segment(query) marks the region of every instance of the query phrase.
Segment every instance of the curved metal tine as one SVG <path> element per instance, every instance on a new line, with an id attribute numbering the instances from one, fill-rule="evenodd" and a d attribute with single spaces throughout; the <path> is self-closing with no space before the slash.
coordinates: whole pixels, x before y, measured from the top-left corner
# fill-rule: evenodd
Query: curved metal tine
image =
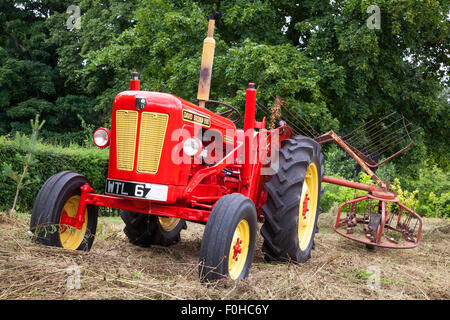
<path id="1" fill-rule="evenodd" d="M 308 132 L 308 134 L 304 134 L 304 131 L 299 129 L 298 126 L 295 127 L 301 131 L 302 131 L 303 135 L 311 137 L 314 137 L 314 133 L 310 131 L 307 127 L 302 124 L 301 126 Z M 291 113 L 291 111 L 286 107 L 281 109 L 282 111 L 285 110 L 289 114 L 291 118 L 296 119 L 295 115 Z M 302 118 L 299 114 L 300 119 L 302 119 Z M 304 119 L 303 121 L 305 121 Z"/>
<path id="2" fill-rule="evenodd" d="M 378 136 L 377 139 L 372 140 L 367 146 L 363 146 L 369 150 L 374 147 L 375 147 L 381 143 L 384 145 L 391 143 L 391 141 L 395 140 L 395 135 L 399 132 L 406 128 L 401 127 L 400 128 L 388 134 L 383 136 L 383 135 Z"/>
<path id="3" fill-rule="evenodd" d="M 419 129 L 414 129 L 411 133 L 407 131 L 409 130 L 406 128 L 408 127 L 410 123 L 411 124 L 404 116 L 405 115 L 401 114 L 403 122 L 404 127 L 411 141 L 413 141 L 410 135 L 411 134 L 416 131 Z M 409 123 L 407 125 L 405 122 L 405 121 Z"/>
<path id="4" fill-rule="evenodd" d="M 369 132 L 379 123 L 391 117 L 395 114 L 398 112 L 395 112 L 395 111 L 390 114 L 380 119 L 376 122 L 364 129 L 364 131 Z M 364 127 L 371 122 L 375 120 L 374 119 L 370 119 L 370 120 L 359 127 L 355 129 L 349 133 L 343 136 L 342 139 L 346 138 L 347 137 L 351 134 Z"/>
<path id="5" fill-rule="evenodd" d="M 403 138 L 407 136 L 408 136 L 410 142 L 408 146 L 403 148 L 403 149 L 398 152 L 397 151 L 397 155 L 402 152 L 409 148 L 414 142 L 412 139 L 411 135 L 419 129 L 417 128 L 411 131 L 408 130 L 408 127 L 413 126 L 411 122 L 410 122 L 405 118 L 403 114 L 399 114 L 401 115 L 401 118 L 398 120 L 402 120 L 403 124 L 403 129 L 407 133 L 400 138 Z M 398 122 L 397 120 L 396 122 Z M 397 131 L 399 131 L 398 129 Z"/>
<path id="6" fill-rule="evenodd" d="M 312 127 L 306 119 L 302 116 L 301 115 L 298 111 L 294 111 L 297 116 L 303 121 L 305 125 L 305 129 L 306 129 L 313 134 L 313 136 L 312 138 L 319 136 L 318 132 Z M 309 127 L 311 130 L 311 131 L 307 128 Z"/>
<path id="7" fill-rule="evenodd" d="M 406 140 L 405 138 L 410 136 L 410 134 L 408 132 L 404 134 L 400 137 L 397 136 L 399 135 L 395 135 L 398 131 L 403 132 L 403 129 L 405 128 L 400 128 L 386 137 L 390 139 L 383 140 L 383 145 L 386 145 L 381 149 L 383 150 L 387 149 L 389 146 L 393 146 L 398 144 L 398 141 Z M 380 138 L 380 140 L 378 142 L 382 140 Z"/>
<path id="8" fill-rule="evenodd" d="M 285 109 L 290 115 L 292 117 L 296 120 L 296 116 L 304 123 L 300 125 L 306 130 L 307 131 L 308 131 L 312 138 L 319 136 L 319 134 L 296 110 L 294 116 L 286 105 L 282 105 L 282 106 L 281 110 Z M 276 97 L 272 96 L 273 99 L 276 99 Z M 308 125 L 309 127 L 311 130 L 308 129 Z"/>
<path id="9" fill-rule="evenodd" d="M 380 162 L 373 164 L 368 163 L 365 161 L 368 166 L 372 168 L 376 168 L 381 165 L 394 158 L 408 149 L 414 144 L 414 141 L 411 141 L 407 146 L 401 149 L 387 158 L 383 160 Z"/>
<path id="10" fill-rule="evenodd" d="M 366 135 L 365 138 L 370 142 L 368 143 L 373 144 L 375 140 L 377 142 L 383 138 L 383 135 L 386 130 L 398 122 L 402 120 L 401 118 L 397 120 L 393 122 L 386 126 L 387 127 L 381 128 L 376 127 L 373 129 L 379 129 L 374 133 L 373 133 L 370 135 Z M 369 145 L 365 146 L 363 146 L 356 144 L 356 146 L 361 147 L 365 147 L 369 148 Z M 356 138 L 358 138 L 357 135 Z M 379 123 L 378 121 L 377 124 Z M 353 138 L 355 137 L 354 135 Z M 346 140 L 349 141 L 351 140 Z"/>
<path id="11" fill-rule="evenodd" d="M 409 133 L 406 127 L 412 124 L 408 123 L 405 127 L 401 127 L 395 131 L 392 132 L 387 135 L 384 136 L 380 134 L 376 138 L 369 142 L 369 144 L 363 146 L 357 145 L 356 146 L 360 148 L 364 148 L 368 150 L 368 152 L 370 152 L 369 150 L 378 145 L 380 145 L 380 142 L 384 145 L 391 143 L 394 139 L 395 142 L 395 135 L 395 134 L 404 129 L 405 129 L 408 135 L 409 135 Z M 390 124 L 389 127 L 401 120 L 401 119 L 398 120 Z M 370 153 L 372 154 L 376 152 L 377 150 Z M 394 137 L 394 138 L 388 138 L 392 136 Z M 388 128 L 387 126 L 385 130 Z"/>
<path id="12" fill-rule="evenodd" d="M 355 148 L 364 148 L 368 149 L 377 142 L 384 138 L 389 128 L 396 124 L 396 123 L 402 119 L 392 122 L 388 124 L 380 124 L 379 126 L 372 128 L 372 133 L 366 132 L 362 132 L 360 136 L 353 135 L 350 139 L 345 139 L 348 143 L 352 144 Z"/>
<path id="13" fill-rule="evenodd" d="M 385 127 L 380 129 L 381 130 L 376 131 L 373 136 L 370 136 L 371 139 L 369 140 L 376 140 L 376 139 L 384 134 L 384 131 L 386 131 L 395 124 L 400 121 L 402 120 L 400 119 L 399 119 L 394 122 L 393 122 Z"/>
<path id="14" fill-rule="evenodd" d="M 291 127 L 297 131 L 297 133 L 300 133 L 302 135 L 307 136 L 310 134 L 305 134 L 304 130 L 303 130 L 296 125 L 294 121 L 287 117 L 286 116 L 286 121 Z M 285 111 L 286 109 L 286 108 L 282 108 L 281 111 L 282 114 L 284 109 Z M 292 115 L 291 116 L 292 118 Z"/>
<path id="15" fill-rule="evenodd" d="M 286 119 L 286 121 L 288 124 L 288 125 L 292 127 L 296 132 L 295 131 L 296 135 L 310 136 L 298 127 L 294 124 L 296 123 L 289 119 Z"/>
<path id="16" fill-rule="evenodd" d="M 272 115 L 271 114 L 264 105 L 257 103 L 256 106 L 258 109 L 259 110 L 265 115 L 267 119 L 270 119 Z M 292 127 L 293 131 L 296 135 L 300 135 L 298 134 L 304 135 L 304 133 L 302 132 L 298 132 L 299 128 L 295 127 L 292 123 L 289 123 L 292 121 L 286 119 L 285 121 Z"/>
<path id="17" fill-rule="evenodd" d="M 394 141 L 389 145 L 387 145 L 384 147 L 369 154 L 368 157 L 372 156 L 375 152 L 376 152 L 380 153 L 385 151 L 388 147 L 392 147 L 397 145 L 403 141 L 408 139 L 405 138 L 410 136 L 409 135 L 409 134 L 405 134 L 400 138 Z M 418 129 L 413 130 L 410 134 L 414 132 L 418 130 Z"/>

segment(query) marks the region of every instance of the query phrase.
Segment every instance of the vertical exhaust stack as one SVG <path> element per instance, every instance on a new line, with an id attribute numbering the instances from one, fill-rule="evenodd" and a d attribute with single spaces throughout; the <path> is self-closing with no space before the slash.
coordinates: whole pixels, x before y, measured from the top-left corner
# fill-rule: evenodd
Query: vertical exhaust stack
<path id="1" fill-rule="evenodd" d="M 205 108 L 205 102 L 209 99 L 210 87 L 215 47 L 214 33 L 215 21 L 220 18 L 222 12 L 218 11 L 209 17 L 208 33 L 206 38 L 204 39 L 203 46 L 201 66 L 200 76 L 197 99 L 199 100 L 199 106 Z"/>
<path id="2" fill-rule="evenodd" d="M 139 76 L 138 72 L 133 72 L 132 75 L 132 79 L 130 81 L 130 90 L 140 91 L 140 83 Z"/>

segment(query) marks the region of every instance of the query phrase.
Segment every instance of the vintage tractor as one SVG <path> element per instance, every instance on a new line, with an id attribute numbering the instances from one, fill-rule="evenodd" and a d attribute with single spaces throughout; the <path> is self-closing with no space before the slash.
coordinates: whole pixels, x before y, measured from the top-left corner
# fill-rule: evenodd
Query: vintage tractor
<path id="1" fill-rule="evenodd" d="M 75 172 L 64 171 L 49 178 L 38 193 L 33 209 L 30 226 L 38 241 L 44 244 L 76 250 L 89 250 L 93 244 L 97 223 L 97 207 L 101 206 L 119 209 L 125 225 L 124 232 L 133 244 L 145 247 L 152 245 L 168 246 L 179 242 L 181 230 L 186 228 L 186 221 L 205 224 L 199 259 L 199 276 L 202 281 L 210 281 L 224 277 L 240 280 L 248 275 L 255 249 L 258 221 L 263 222 L 260 232 L 264 239 L 262 250 L 266 259 L 272 261 L 306 262 L 311 256 L 318 220 L 324 176 L 320 143 L 334 139 L 333 133 L 315 140 L 305 136 L 293 136 L 293 129 L 282 120 L 278 128 L 266 130 L 266 119 L 255 121 L 256 95 L 255 85 L 250 83 L 246 91 L 244 129 L 237 129 L 235 124 L 241 119 L 239 110 L 225 103 L 208 100 L 215 44 L 213 37 L 216 14 L 210 17 L 207 37 L 204 42 L 197 105 L 167 93 L 141 91 L 139 75 L 134 72 L 130 84 L 130 89 L 117 95 L 113 104 L 111 129 L 101 128 L 94 132 L 93 141 L 100 148 L 110 147 L 108 175 L 104 194 L 96 194 L 87 178 Z M 369 191 L 367 197 L 382 204 L 370 215 L 352 205 L 365 199 L 355 199 L 347 212 L 347 220 L 338 218 L 336 228 L 347 223 L 371 226 L 366 231 L 375 237 L 367 243 L 374 246 L 382 245 L 381 236 L 390 204 L 399 204 L 394 195 L 384 186 L 349 185 Z M 215 113 L 205 108 L 206 103 L 220 105 L 221 112 Z M 410 243 L 416 244 L 419 237 L 410 229 Z M 327 182 L 341 184 L 352 183 L 328 178 Z M 405 207 L 400 205 L 400 210 L 411 212 Z M 365 216 L 357 219 L 358 212 Z"/>

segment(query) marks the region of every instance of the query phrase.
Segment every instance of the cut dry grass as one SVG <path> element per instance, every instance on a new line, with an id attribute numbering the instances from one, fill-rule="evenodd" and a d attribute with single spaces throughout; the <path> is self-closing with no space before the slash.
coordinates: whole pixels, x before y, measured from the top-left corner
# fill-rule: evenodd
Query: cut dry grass
<path id="1" fill-rule="evenodd" d="M 262 238 L 258 233 L 257 248 L 249 277 L 244 281 L 235 282 L 226 280 L 208 285 L 199 283 L 197 263 L 204 226 L 188 223 L 188 229 L 182 232 L 182 242 L 170 247 L 139 248 L 129 243 L 122 231 L 124 225 L 119 218 L 100 218 L 98 232 L 91 252 L 76 252 L 37 244 L 27 235 L 29 216 L 24 215 L 14 218 L 0 217 L 0 299 L 221 299 L 444 299 L 450 299 L 449 246 L 450 221 L 442 219 L 425 219 L 422 241 L 418 248 L 409 250 L 378 249 L 370 252 L 364 246 L 341 237 L 332 231 L 333 213 L 322 214 L 319 222 L 320 232 L 316 237 L 316 247 L 310 260 L 303 265 L 265 263 L 261 250 Z M 80 288 L 68 289 L 69 285 L 76 275 L 70 267 L 74 265 L 80 269 Z M 374 268 L 380 272 L 379 288 L 371 289 L 371 272 Z"/>

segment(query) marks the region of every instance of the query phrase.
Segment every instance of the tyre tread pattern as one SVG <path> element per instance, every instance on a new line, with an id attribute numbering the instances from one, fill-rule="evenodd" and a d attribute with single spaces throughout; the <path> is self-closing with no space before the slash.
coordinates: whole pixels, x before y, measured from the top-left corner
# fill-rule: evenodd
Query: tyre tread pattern
<path id="1" fill-rule="evenodd" d="M 265 188 L 268 192 L 267 201 L 262 208 L 265 220 L 260 232 L 264 240 L 262 250 L 267 261 L 291 261 L 297 263 L 305 262 L 311 257 L 310 250 L 314 248 L 314 233 L 313 236 L 313 241 L 303 253 L 298 246 L 298 232 L 297 228 L 298 222 L 299 206 L 301 191 L 308 166 L 314 161 L 318 165 L 319 173 L 319 203 L 324 190 L 321 183 L 324 174 L 322 164 L 323 160 L 323 156 L 321 152 L 321 146 L 311 138 L 301 136 L 297 136 L 292 138 L 284 140 L 280 149 L 280 167 L 277 173 L 265 184 Z M 319 205 L 317 215 L 321 214 L 321 209 Z M 315 233 L 318 232 L 317 222 L 315 228 Z"/>

